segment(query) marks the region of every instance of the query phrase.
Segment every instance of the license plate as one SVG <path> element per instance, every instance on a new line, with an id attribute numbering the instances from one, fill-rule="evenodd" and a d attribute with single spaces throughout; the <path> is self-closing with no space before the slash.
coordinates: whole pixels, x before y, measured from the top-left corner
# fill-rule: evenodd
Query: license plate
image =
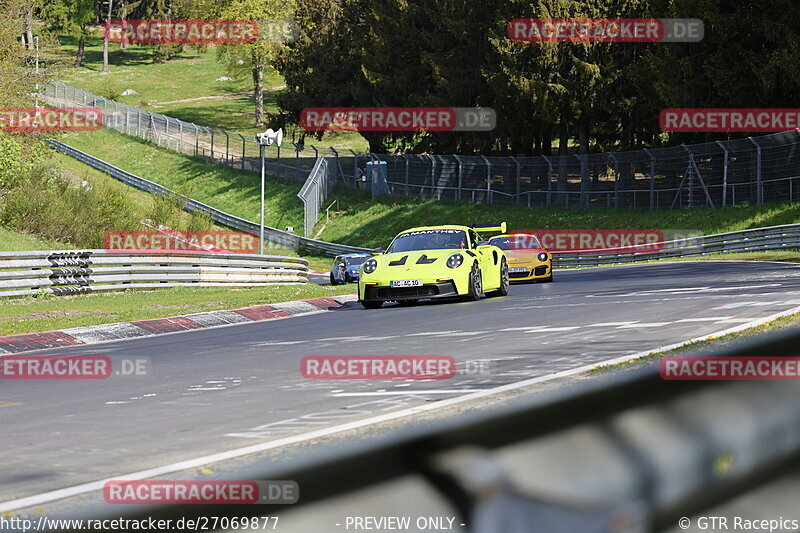
<path id="1" fill-rule="evenodd" d="M 422 279 L 415 279 L 413 280 L 395 280 L 391 281 L 390 286 L 393 287 L 407 287 L 422 286 Z"/>
<path id="2" fill-rule="evenodd" d="M 524 267 L 513 267 L 508 269 L 510 273 L 515 273 L 526 272 L 528 268 Z"/>

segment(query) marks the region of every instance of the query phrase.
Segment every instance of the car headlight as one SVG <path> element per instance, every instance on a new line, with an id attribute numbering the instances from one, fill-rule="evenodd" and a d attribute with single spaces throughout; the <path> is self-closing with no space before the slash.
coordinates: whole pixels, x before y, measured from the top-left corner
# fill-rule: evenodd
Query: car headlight
<path id="1" fill-rule="evenodd" d="M 450 256 L 445 264 L 450 268 L 458 268 L 463 262 L 463 255 L 457 253 Z"/>
<path id="2" fill-rule="evenodd" d="M 538 260 L 543 262 L 547 260 L 548 258 L 548 254 L 544 252 L 540 252 L 538 255 Z"/>
<path id="3" fill-rule="evenodd" d="M 376 269 L 378 265 L 377 261 L 374 259 L 369 259 L 364 263 L 363 268 L 365 274 L 369 274 L 373 273 Z"/>

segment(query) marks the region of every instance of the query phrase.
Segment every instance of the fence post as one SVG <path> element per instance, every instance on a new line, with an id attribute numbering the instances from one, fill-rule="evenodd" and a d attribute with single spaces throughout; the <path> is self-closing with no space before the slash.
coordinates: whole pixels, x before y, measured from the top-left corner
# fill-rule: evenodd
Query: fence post
<path id="1" fill-rule="evenodd" d="M 179 153 L 183 153 L 182 145 L 183 131 L 183 122 L 180 120 L 178 120 L 179 130 Z"/>
<path id="2" fill-rule="evenodd" d="M 137 137 L 141 137 L 141 109 L 137 108 L 137 120 L 136 135 Z"/>
<path id="3" fill-rule="evenodd" d="M 761 205 L 763 202 L 763 198 L 762 175 L 761 176 L 762 151 L 761 147 L 752 137 L 748 137 L 748 140 L 753 143 L 756 147 L 757 151 L 756 172 L 756 201 L 757 205 Z"/>
<path id="4" fill-rule="evenodd" d="M 617 209 L 619 205 L 619 177 L 618 162 L 616 158 L 613 154 L 609 152 L 608 155 L 612 160 L 614 164 L 614 208 Z"/>
<path id="5" fill-rule="evenodd" d="M 581 182 L 580 197 L 579 208 L 588 208 L 588 197 L 587 190 L 589 186 L 588 179 L 589 179 L 587 166 L 585 160 L 587 156 L 584 154 L 575 154 L 575 155 L 579 162 L 581 171 Z"/>
<path id="6" fill-rule="evenodd" d="M 723 184 L 722 207 L 726 207 L 727 203 L 727 189 L 728 167 L 728 151 L 725 145 L 720 141 L 715 141 L 720 147 L 723 151 L 724 155 L 723 174 Z"/>
<path id="7" fill-rule="evenodd" d="M 207 131 L 210 132 L 211 136 L 211 143 L 210 154 L 212 162 L 213 162 L 214 158 L 214 133 L 215 133 L 213 129 L 206 127 Z"/>
<path id="8" fill-rule="evenodd" d="M 458 186 L 456 192 L 456 200 L 459 201 L 461 200 L 462 186 L 462 173 L 461 175 L 462 168 L 462 164 L 459 156 L 454 154 L 457 164 L 457 184 Z"/>
<path id="9" fill-rule="evenodd" d="M 241 165 L 241 169 L 244 170 L 245 166 L 245 159 L 246 141 L 245 137 L 241 134 L 239 132 L 238 136 L 239 135 L 242 141 L 242 150 Z"/>
<path id="10" fill-rule="evenodd" d="M 654 184 L 655 164 L 655 159 L 651 151 L 646 148 L 642 150 L 647 154 L 650 159 L 650 190 L 649 209 L 650 211 L 654 210 L 654 202 L 655 188 Z"/>
<path id="11" fill-rule="evenodd" d="M 486 177 L 487 183 L 487 196 L 486 200 L 487 204 L 491 205 L 492 203 L 491 176 L 491 164 L 489 160 L 485 156 L 481 155 L 482 159 L 487 166 L 487 173 Z"/>
<path id="12" fill-rule="evenodd" d="M 405 164 L 405 196 L 409 196 L 409 163 L 407 157 L 407 155 L 403 154 L 402 156 L 404 160 Z"/>
<path id="13" fill-rule="evenodd" d="M 515 165 L 516 169 L 516 187 L 515 202 L 515 206 L 519 206 L 519 200 L 521 192 L 521 186 L 520 182 L 521 176 L 521 166 L 519 162 L 515 157 L 511 157 L 511 158 Z"/>
<path id="14" fill-rule="evenodd" d="M 196 138 L 195 147 L 195 157 L 197 157 L 199 152 L 199 129 L 197 125 L 193 123 L 192 124 L 192 125 L 195 129 L 195 140 Z"/>
<path id="15" fill-rule="evenodd" d="M 430 176 L 431 180 L 430 184 L 431 190 L 430 198 L 433 199 L 433 195 L 435 179 L 435 175 L 436 163 L 434 156 L 430 154 L 427 154 L 431 161 L 431 171 Z M 424 191 L 424 189 L 421 190 Z"/>
<path id="16" fill-rule="evenodd" d="M 335 157 L 334 178 L 334 186 L 338 181 L 339 158 L 338 150 L 337 152 L 334 147 L 330 145 L 329 149 L 333 152 Z M 388 163 L 387 166 L 388 168 Z"/>
<path id="17" fill-rule="evenodd" d="M 227 132 L 223 130 L 222 133 L 225 135 L 226 139 L 226 152 L 225 159 L 226 165 L 229 165 L 229 136 Z"/>
<path id="18" fill-rule="evenodd" d="M 553 166 L 551 161 L 549 157 L 544 155 L 539 156 L 544 159 L 548 166 L 547 184 L 546 207 L 551 207 L 552 203 L 552 178 Z"/>

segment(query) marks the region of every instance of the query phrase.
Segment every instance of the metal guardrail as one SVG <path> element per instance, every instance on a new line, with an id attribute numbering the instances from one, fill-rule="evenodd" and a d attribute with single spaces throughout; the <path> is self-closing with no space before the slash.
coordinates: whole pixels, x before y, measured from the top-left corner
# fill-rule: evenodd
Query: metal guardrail
<path id="1" fill-rule="evenodd" d="M 46 141 L 51 148 L 70 156 L 127 184 L 140 190 L 167 197 L 176 197 L 185 201 L 184 209 L 190 212 L 197 211 L 207 213 L 213 221 L 223 226 L 249 233 L 255 235 L 259 234 L 259 224 L 229 214 L 200 202 L 177 193 L 152 181 L 142 178 L 56 140 L 51 139 Z M 334 256 L 345 253 L 368 251 L 369 249 L 327 242 L 303 237 L 271 227 L 265 225 L 265 240 L 291 248 L 298 251 L 304 251 L 316 255 Z"/>
<path id="2" fill-rule="evenodd" d="M 665 381 L 653 366 L 608 377 L 574 384 L 503 407 L 472 414 L 467 411 L 424 426 L 417 425 L 368 440 L 345 442 L 280 461 L 255 460 L 245 467 L 225 469 L 226 480 L 293 480 L 299 485 L 299 501 L 291 505 L 215 505 L 214 515 L 232 517 L 268 515 L 280 517 L 280 531 L 291 533 L 343 530 L 345 517 L 455 517 L 451 531 L 482 533 L 602 533 L 675 531 L 679 519 L 696 515 L 720 516 L 742 514 L 724 506 L 738 496 L 769 487 L 786 491 L 780 480 L 800 465 L 800 382 L 789 380 L 734 381 Z M 179 505 L 129 507 L 100 505 L 83 513 L 83 518 L 198 519 L 210 513 L 207 506 Z M 731 357 L 800 357 L 800 333 L 795 331 L 728 346 L 708 355 Z M 774 518 L 797 510 L 792 498 L 762 498 L 756 514 Z M 417 526 L 403 529 L 415 532 L 433 530 Z"/>
<path id="3" fill-rule="evenodd" d="M 297 196 L 303 201 L 304 207 L 304 222 L 305 238 L 310 236 L 319 219 L 319 215 L 322 204 L 327 198 L 328 192 L 328 179 L 327 172 L 328 162 L 326 158 L 317 158 L 316 162 L 306 181 Z"/>
<path id="4" fill-rule="evenodd" d="M 232 287 L 254 287 L 281 284 L 307 284 L 308 261 L 299 257 L 166 251 L 143 251 L 127 250 L 113 251 L 93 249 L 85 250 L 0 252 L 0 297 L 14 297 L 45 293 L 62 295 L 91 292 L 172 287 L 180 286 L 203 287 L 219 286 Z"/>
<path id="5" fill-rule="evenodd" d="M 585 267 L 673 258 L 691 257 L 712 254 L 720 254 L 742 252 L 758 252 L 800 249 L 800 224 L 790 224 L 731 232 L 662 242 L 649 245 L 651 251 L 639 251 L 645 246 L 634 246 L 618 248 L 612 251 L 570 251 L 553 253 L 553 267 Z"/>

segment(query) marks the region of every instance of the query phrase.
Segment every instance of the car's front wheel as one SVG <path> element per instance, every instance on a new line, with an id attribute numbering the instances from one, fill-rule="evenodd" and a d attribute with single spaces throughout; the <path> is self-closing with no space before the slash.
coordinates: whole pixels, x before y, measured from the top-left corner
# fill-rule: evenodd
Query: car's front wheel
<path id="1" fill-rule="evenodd" d="M 490 296 L 504 296 L 508 295 L 510 285 L 508 268 L 506 259 L 504 257 L 501 262 L 500 273 L 500 285 L 498 289 L 490 294 Z"/>
<path id="2" fill-rule="evenodd" d="M 383 303 L 382 301 L 361 301 L 362 306 L 366 309 L 377 309 L 381 307 L 382 307 Z"/>
<path id="3" fill-rule="evenodd" d="M 333 273 L 331 271 L 330 276 L 330 284 L 333 285 L 337 285 L 337 282 L 335 278 Z"/>
<path id="4" fill-rule="evenodd" d="M 482 284 L 481 273 L 477 263 L 474 263 L 469 276 L 468 288 L 468 292 L 465 298 L 468 300 L 475 301 L 480 300 L 483 291 L 482 288 Z"/>

